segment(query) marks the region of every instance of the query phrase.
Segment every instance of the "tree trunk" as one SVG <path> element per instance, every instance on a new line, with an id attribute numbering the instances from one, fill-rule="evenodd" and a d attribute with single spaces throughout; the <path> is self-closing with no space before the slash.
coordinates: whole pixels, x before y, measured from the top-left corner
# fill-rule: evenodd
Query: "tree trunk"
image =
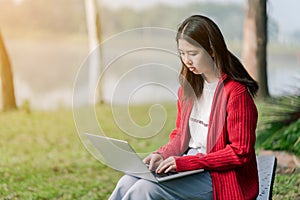
<path id="1" fill-rule="evenodd" d="M 11 69 L 11 65 L 9 59 L 5 46 L 2 36 L 1 31 L 0 34 L 0 69 L 1 89 L 1 101 L 2 99 L 1 105 L 1 109 L 4 110 L 8 110 L 17 108 L 16 103 L 14 89 L 13 78 L 13 74 Z"/>
<path id="2" fill-rule="evenodd" d="M 259 84 L 258 97 L 263 98 L 268 97 L 269 95 L 267 77 L 267 23 L 266 0 L 247 0 L 247 4 L 245 12 L 244 27 L 244 35 L 243 44 L 242 57 L 243 63 L 250 74 Z"/>
<path id="3" fill-rule="evenodd" d="M 99 11 L 97 1 L 95 0 L 85 0 L 86 15 L 87 27 L 89 39 L 89 49 L 90 53 L 88 62 L 89 66 L 89 95 L 90 103 L 103 102 L 102 91 L 102 87 L 101 74 L 103 70 L 102 67 L 102 49 L 100 44 L 102 40 L 101 35 L 101 24 Z"/>

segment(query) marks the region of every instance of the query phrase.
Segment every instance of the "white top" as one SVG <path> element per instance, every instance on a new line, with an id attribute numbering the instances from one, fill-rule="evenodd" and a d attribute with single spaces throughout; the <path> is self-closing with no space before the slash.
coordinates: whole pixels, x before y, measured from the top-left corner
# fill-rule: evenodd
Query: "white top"
<path id="1" fill-rule="evenodd" d="M 200 98 L 196 99 L 194 102 L 189 121 L 189 128 L 191 137 L 189 143 L 189 147 L 191 148 L 195 148 L 200 153 L 206 154 L 206 147 L 208 130 L 208 126 L 211 109 L 213 99 L 214 95 L 218 82 L 218 81 L 211 83 L 209 83 L 205 81 L 204 84 L 203 92 Z"/>

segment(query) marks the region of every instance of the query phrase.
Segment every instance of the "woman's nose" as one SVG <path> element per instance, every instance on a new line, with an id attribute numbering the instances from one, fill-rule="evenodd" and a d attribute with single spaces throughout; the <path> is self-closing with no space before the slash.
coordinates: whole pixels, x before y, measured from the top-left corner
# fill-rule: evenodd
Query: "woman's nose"
<path id="1" fill-rule="evenodd" d="M 188 55 L 187 54 L 184 58 L 184 62 L 187 64 L 192 64 L 192 62 Z"/>
<path id="2" fill-rule="evenodd" d="M 188 63 L 189 62 L 189 58 L 188 55 L 182 55 L 181 58 L 182 56 L 182 60 L 184 63 Z"/>

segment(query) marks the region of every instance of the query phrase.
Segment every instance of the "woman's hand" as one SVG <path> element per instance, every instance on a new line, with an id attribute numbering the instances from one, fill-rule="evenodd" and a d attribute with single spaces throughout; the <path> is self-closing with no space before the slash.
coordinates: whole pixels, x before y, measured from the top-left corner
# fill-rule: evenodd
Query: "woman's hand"
<path id="1" fill-rule="evenodd" d="M 166 173 L 174 171 L 176 171 L 176 162 L 174 157 L 170 157 L 168 158 L 159 164 L 159 165 L 156 170 L 156 173 Z"/>
<path id="2" fill-rule="evenodd" d="M 145 164 L 149 164 L 149 169 L 150 171 L 154 171 L 159 165 L 163 160 L 163 158 L 160 154 L 154 153 L 151 154 L 147 156 L 147 157 L 143 159 L 143 161 Z"/>

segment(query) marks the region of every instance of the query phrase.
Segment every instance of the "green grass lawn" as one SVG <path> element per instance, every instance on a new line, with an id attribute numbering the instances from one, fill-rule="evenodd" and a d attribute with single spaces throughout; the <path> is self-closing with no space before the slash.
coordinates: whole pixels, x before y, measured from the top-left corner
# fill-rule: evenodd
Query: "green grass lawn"
<path id="1" fill-rule="evenodd" d="M 71 110 L 50 111 L 52 112 L 33 111 L 29 113 L 22 111 L 4 112 L 0 113 L 0 199 L 89 199 L 107 199 L 114 186 L 122 174 L 111 169 L 95 159 L 92 155 L 89 154 L 82 144 L 77 134 Z M 113 119 L 109 105 L 101 105 L 96 108 L 99 122 L 103 130 L 107 135 L 128 140 L 138 152 L 150 152 L 166 142 L 170 131 L 173 127 L 176 113 L 176 108 L 172 105 L 165 105 L 167 119 L 163 130 L 153 137 L 146 139 L 136 139 L 121 132 Z M 299 191 L 299 183 L 300 177 L 298 173 L 291 175 L 277 175 L 275 180 L 274 191 L 274 199 L 294 199 Z M 130 108 L 132 118 L 138 125 L 143 126 L 147 124 L 151 121 L 148 115 L 149 106 L 138 106 Z"/>
<path id="2" fill-rule="evenodd" d="M 0 121 L 1 125 L 0 130 L 0 153 L 1 157 L 0 170 L 0 196 L 4 199 L 106 199 L 107 195 L 112 189 L 120 174 L 112 170 L 98 162 L 91 156 L 87 152 L 81 143 L 76 133 L 71 111 L 43 112 L 33 112 L 29 114 L 21 111 L 0 114 Z"/>

